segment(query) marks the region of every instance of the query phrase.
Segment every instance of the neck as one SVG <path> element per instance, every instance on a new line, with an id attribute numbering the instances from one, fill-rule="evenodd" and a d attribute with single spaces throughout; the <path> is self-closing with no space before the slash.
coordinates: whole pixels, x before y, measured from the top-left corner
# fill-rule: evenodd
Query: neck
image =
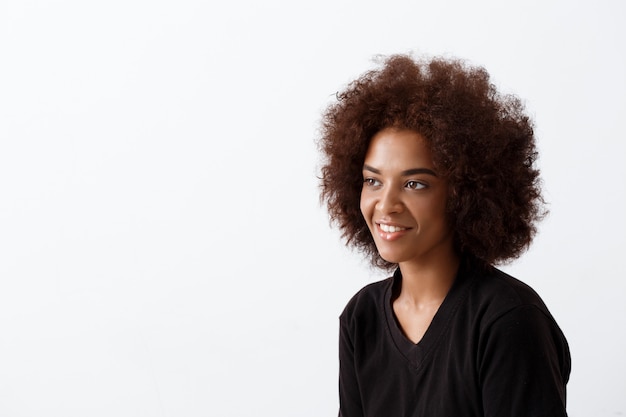
<path id="1" fill-rule="evenodd" d="M 460 262 L 459 256 L 453 253 L 449 256 L 442 257 L 428 262 L 411 262 L 401 263 L 399 267 L 402 274 L 402 278 L 401 289 L 397 299 L 417 306 L 422 306 L 437 303 L 441 303 L 450 289 L 454 281 L 458 271 Z"/>

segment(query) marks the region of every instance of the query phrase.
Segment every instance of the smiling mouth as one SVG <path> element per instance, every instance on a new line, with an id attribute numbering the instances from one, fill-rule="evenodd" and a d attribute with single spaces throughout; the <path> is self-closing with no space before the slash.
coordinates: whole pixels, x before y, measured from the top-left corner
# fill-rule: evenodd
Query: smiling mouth
<path id="1" fill-rule="evenodd" d="M 393 233 L 402 231 L 407 230 L 407 228 L 395 226 L 384 224 L 378 224 L 380 230 L 386 233 Z"/>

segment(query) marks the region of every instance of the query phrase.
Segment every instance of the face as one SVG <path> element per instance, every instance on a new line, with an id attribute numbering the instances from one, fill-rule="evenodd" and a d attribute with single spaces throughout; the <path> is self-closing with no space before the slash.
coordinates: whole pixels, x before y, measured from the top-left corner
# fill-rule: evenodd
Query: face
<path id="1" fill-rule="evenodd" d="M 388 128 L 380 131 L 372 139 L 365 157 L 363 169 L 363 184 L 360 207 L 381 257 L 389 262 L 401 264 L 407 262 L 428 262 L 437 258 L 453 256 L 453 237 L 445 215 L 447 192 L 447 182 L 438 175 L 433 165 L 431 152 L 424 138 L 419 134 L 411 130 L 400 130 Z"/>

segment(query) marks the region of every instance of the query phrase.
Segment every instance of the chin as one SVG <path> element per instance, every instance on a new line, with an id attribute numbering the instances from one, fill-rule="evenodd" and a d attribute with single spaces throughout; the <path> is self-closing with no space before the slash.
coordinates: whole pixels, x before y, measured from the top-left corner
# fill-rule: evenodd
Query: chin
<path id="1" fill-rule="evenodd" d="M 406 257 L 404 257 L 396 253 L 397 254 L 391 253 L 386 253 L 378 251 L 381 258 L 390 263 L 397 264 L 398 264 L 406 260 Z"/>

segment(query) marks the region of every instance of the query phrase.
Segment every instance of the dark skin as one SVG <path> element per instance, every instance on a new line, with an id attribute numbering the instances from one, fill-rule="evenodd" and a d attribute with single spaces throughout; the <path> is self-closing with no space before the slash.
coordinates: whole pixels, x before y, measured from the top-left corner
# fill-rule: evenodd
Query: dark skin
<path id="1" fill-rule="evenodd" d="M 416 344 L 421 340 L 454 281 L 459 265 L 459 257 L 454 248 L 453 235 L 445 210 L 448 190 L 447 181 L 438 175 L 433 164 L 431 152 L 424 138 L 413 130 L 387 128 L 380 131 L 372 138 L 365 158 L 363 172 L 364 180 L 361 198 L 361 210 L 381 256 L 387 261 L 398 264 L 402 274 L 401 291 L 392 304 L 395 314 L 407 338 Z"/>

